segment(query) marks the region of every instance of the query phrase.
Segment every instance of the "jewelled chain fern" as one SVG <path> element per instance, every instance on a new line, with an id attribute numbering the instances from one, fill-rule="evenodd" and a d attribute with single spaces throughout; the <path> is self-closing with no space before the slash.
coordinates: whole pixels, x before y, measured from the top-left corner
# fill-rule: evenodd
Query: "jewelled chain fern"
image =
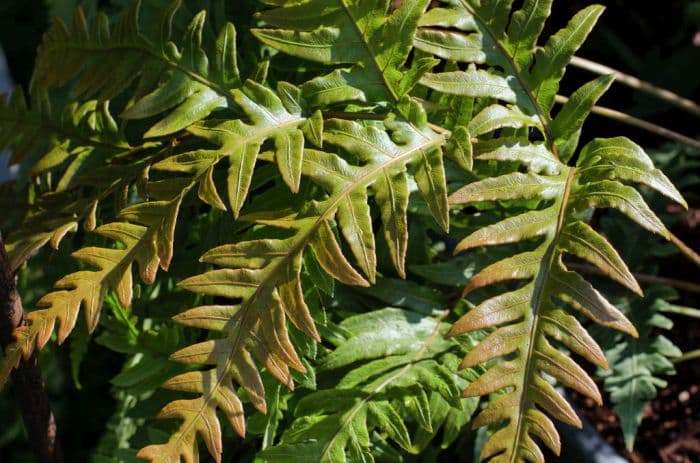
<path id="1" fill-rule="evenodd" d="M 637 144 L 625 138 L 595 139 L 578 147 L 584 121 L 613 78 L 605 75 L 577 89 L 563 106 L 555 108 L 555 99 L 567 65 L 604 10 L 599 6 L 586 7 L 551 37 L 540 37 L 553 1 L 451 0 L 436 5 L 421 0 L 265 0 L 255 5 L 255 16 L 232 19 L 245 26 L 245 35 L 217 16 L 218 32 L 202 10 L 182 30 L 174 19 L 184 16 L 179 0 L 164 9 L 151 37 L 140 29 L 138 2 L 114 22 L 102 14 L 88 21 L 78 9 L 71 27 L 56 19 L 41 43 L 28 99 L 18 89 L 0 105 L 0 146 L 12 149 L 11 163 L 20 165 L 15 194 L 28 198 L 17 220 L 4 223 L 13 269 L 33 268 L 64 241 L 93 243 L 72 253 L 77 271 L 66 274 L 39 300 L 0 363 L 1 384 L 21 357 L 45 346 L 55 333 L 59 344 L 71 336 L 82 308 L 88 332 L 113 332 L 113 322 L 100 322 L 106 297 L 123 309 L 148 296 L 150 284 L 161 292 L 148 302 L 163 334 L 175 323 L 188 327 L 169 360 L 185 365 L 161 386 L 181 394 L 163 407 L 157 417 L 174 420 L 167 438 L 140 449 L 138 458 L 161 462 L 198 461 L 201 443 L 217 462 L 225 454 L 221 418 L 225 417 L 237 435 L 246 436 L 248 416 L 263 436 L 261 462 L 372 461 L 392 448 L 419 454 L 442 430 L 446 446 L 469 424 L 491 430 L 480 459 L 493 462 L 543 462 L 542 444 L 558 454 L 561 444 L 552 419 L 580 427 L 575 411 L 553 387 L 556 382 L 601 402 L 597 386 L 570 353 L 606 368 L 606 358 L 582 323 L 582 317 L 636 337 L 636 328 L 589 282 L 566 263 L 581 259 L 638 295 L 642 290 L 612 245 L 588 223 L 594 209 L 614 208 L 647 230 L 668 239 L 669 233 L 632 184 L 641 184 L 686 205 L 678 191 Z M 189 261 L 187 236 L 213 220 L 218 240 L 205 241 L 199 263 Z M 421 260 L 411 244 L 430 236 L 437 244 L 457 242 L 454 258 L 431 251 Z M 471 254 L 479 256 L 480 270 L 468 278 L 461 294 L 455 287 Z M 169 320 L 162 305 L 174 303 L 162 293 L 193 302 Z M 449 275 L 420 273 L 427 264 L 453 269 Z M 495 245 L 510 245 L 511 253 L 491 253 Z"/>

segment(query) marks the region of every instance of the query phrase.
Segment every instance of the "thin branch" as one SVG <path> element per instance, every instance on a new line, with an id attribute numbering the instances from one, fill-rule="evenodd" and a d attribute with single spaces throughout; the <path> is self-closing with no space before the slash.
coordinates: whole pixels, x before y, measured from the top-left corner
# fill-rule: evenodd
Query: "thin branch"
<path id="1" fill-rule="evenodd" d="M 700 255 L 691 248 L 686 244 L 678 237 L 671 233 L 669 239 L 681 252 L 681 253 L 698 266 L 700 267 Z"/>
<path id="2" fill-rule="evenodd" d="M 681 96 L 669 90 L 657 86 L 602 64 L 580 57 L 574 56 L 570 63 L 573 66 L 601 75 L 606 75 L 613 74 L 615 77 L 615 81 L 634 89 L 643 92 L 666 102 L 695 116 L 700 117 L 700 105 L 691 100 Z"/>
<path id="3" fill-rule="evenodd" d="M 676 364 L 697 359 L 700 359 L 700 349 L 699 349 L 697 350 L 696 350 L 685 353 L 681 356 L 674 359 L 673 358 L 673 363 Z"/>
<path id="4" fill-rule="evenodd" d="M 667 313 L 672 313 L 694 318 L 700 319 L 700 310 L 694 308 L 675 305 L 673 304 L 668 304 L 667 306 L 663 307 L 663 311 Z"/>
<path id="5" fill-rule="evenodd" d="M 49 405 L 48 397 L 41 377 L 41 373 L 35 354 L 28 359 L 21 359 L 17 368 L 13 370 L 11 375 L 15 397 L 21 411 L 31 446 L 38 463 L 62 463 L 63 459 L 59 440 L 57 439 L 55 421 Z M 13 274 L 10 268 L 3 240 L 0 233 L 0 345 L 4 349 L 13 342 L 13 330 L 24 323 L 24 313 L 20 297 L 17 291 Z"/>
<path id="6" fill-rule="evenodd" d="M 597 106 L 593 106 L 592 113 L 632 126 L 648 131 L 657 135 L 700 150 L 700 141 L 671 130 L 652 123 L 629 115 L 620 111 L 605 107 Z M 556 101 L 562 104 L 567 102 L 568 98 L 557 94 Z"/>
<path id="7" fill-rule="evenodd" d="M 676 279 L 645 274 L 633 273 L 633 275 L 640 283 L 665 285 L 686 291 L 700 294 L 700 284 L 690 282 Z M 590 265 L 573 263 L 567 263 L 566 265 L 571 269 L 594 275 L 604 276 L 605 274 L 598 268 Z"/>

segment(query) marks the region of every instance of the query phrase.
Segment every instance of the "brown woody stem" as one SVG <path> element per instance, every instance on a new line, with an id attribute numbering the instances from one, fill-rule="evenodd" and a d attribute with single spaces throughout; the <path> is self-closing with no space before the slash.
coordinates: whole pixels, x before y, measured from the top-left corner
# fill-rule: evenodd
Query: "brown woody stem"
<path id="1" fill-rule="evenodd" d="M 682 254 L 696 265 L 700 267 L 700 255 L 691 248 L 686 244 L 679 238 L 672 233 L 670 236 L 670 241 L 680 250 Z"/>
<path id="2" fill-rule="evenodd" d="M 27 434 L 37 461 L 41 463 L 62 463 L 63 459 L 59 441 L 57 438 L 55 420 L 49 405 L 48 397 L 41 376 L 41 372 L 34 354 L 28 359 L 21 359 L 18 366 L 13 371 L 11 375 L 15 397 L 22 414 Z M 17 291 L 14 276 L 10 268 L 3 240 L 0 233 L 0 346 L 4 349 L 13 342 L 13 331 L 24 323 L 24 314 L 20 296 Z"/>

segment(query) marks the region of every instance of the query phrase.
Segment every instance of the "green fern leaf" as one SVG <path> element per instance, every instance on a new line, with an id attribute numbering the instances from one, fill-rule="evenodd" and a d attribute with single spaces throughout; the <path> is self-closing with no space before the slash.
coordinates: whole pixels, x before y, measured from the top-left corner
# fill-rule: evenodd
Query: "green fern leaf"
<path id="1" fill-rule="evenodd" d="M 202 48 L 202 34 L 205 18 L 205 12 L 200 13 L 191 21 L 181 50 L 170 40 L 169 32 L 173 15 L 180 2 L 176 1 L 163 12 L 162 36 L 159 44 L 153 44 L 140 33 L 138 22 L 138 0 L 110 31 L 107 16 L 99 14 L 91 30 L 80 8 L 76 10 L 72 31 L 59 19 L 54 20 L 52 27 L 45 35 L 38 53 L 37 63 L 31 85 L 33 89 L 47 88 L 55 84 L 61 85 L 78 76 L 75 93 L 86 96 L 96 95 L 99 100 L 111 99 L 125 92 L 133 83 L 138 82 L 132 101 L 121 115 L 124 119 L 142 119 L 169 111 L 168 115 L 161 119 L 146 132 L 145 137 L 158 137 L 176 132 L 205 117 L 218 108 L 226 107 L 233 101 L 229 89 L 241 85 L 236 60 L 236 31 L 230 23 L 223 27 L 217 39 L 216 55 L 210 60 Z M 119 62 L 118 72 L 114 72 L 113 62 Z"/>
<path id="2" fill-rule="evenodd" d="M 530 86 L 539 105 L 546 111 L 551 110 L 559 87 L 559 82 L 564 74 L 564 70 L 575 53 L 583 43 L 605 8 L 599 5 L 592 5 L 577 13 L 570 21 L 567 26 L 549 38 L 543 48 L 537 51 L 534 66 L 531 73 Z"/>
<path id="3" fill-rule="evenodd" d="M 154 164 L 154 168 L 165 171 L 182 172 L 201 177 L 200 197 L 214 207 L 224 208 L 211 178 L 211 169 L 223 158 L 227 158 L 229 162 L 227 183 L 229 203 L 235 218 L 238 216 L 246 198 L 252 179 L 255 164 L 263 144 L 268 139 L 273 140 L 275 147 L 274 155 L 282 177 L 292 191 L 297 192 L 299 185 L 304 144 L 303 129 L 313 124 L 315 131 L 322 130 L 322 122 L 315 119 L 306 120 L 301 114 L 300 101 L 289 98 L 281 99 L 271 90 L 249 79 L 241 89 L 232 90 L 231 94 L 237 106 L 242 109 L 248 120 L 210 120 L 189 126 L 187 132 L 220 146 L 215 150 L 199 150 L 176 155 Z M 280 95 L 291 86 L 287 83 L 285 87 L 280 84 Z"/>
<path id="4" fill-rule="evenodd" d="M 405 2 L 389 15 L 390 0 L 313 0 L 263 12 L 259 16 L 265 23 L 281 29 L 253 29 L 255 36 L 264 43 L 291 55 L 326 64 L 343 65 L 354 64 L 348 69 L 340 69 L 328 75 L 314 79 L 303 86 L 304 96 L 314 105 L 324 105 L 356 99 L 370 102 L 392 100 L 396 102 L 412 88 L 420 74 L 434 65 L 436 61 L 423 61 L 415 68 L 416 72 L 405 81 L 403 67 L 412 46 L 412 38 L 420 17 L 428 5 L 427 0 Z"/>
<path id="5" fill-rule="evenodd" d="M 674 297 L 673 292 L 669 293 L 660 287 L 651 287 L 644 299 L 633 301 L 623 301 L 625 311 L 640 329 L 640 339 L 621 340 L 617 345 L 606 350 L 606 356 L 610 359 L 611 369 L 601 374 L 605 379 L 605 388 L 609 393 L 615 411 L 620 419 L 626 447 L 631 450 L 634 444 L 634 439 L 642 419 L 644 407 L 657 396 L 657 389 L 666 387 L 667 382 L 658 376 L 675 374 L 675 369 L 672 362 L 673 358 L 678 357 L 683 353 L 663 335 L 653 335 L 653 329 L 671 329 L 674 323 L 661 313 L 667 304 L 664 299 Z"/>
<path id="6" fill-rule="evenodd" d="M 374 461 L 371 448 L 374 431 L 409 451 L 414 448 L 405 421 L 409 414 L 415 418 L 425 432 L 436 433 L 440 424 L 431 415 L 431 409 L 445 406 L 460 413 L 470 414 L 477 404 L 472 400 L 459 400 L 459 384 L 463 381 L 459 376 L 442 365 L 443 357 L 458 346 L 443 339 L 439 334 L 447 327 L 438 319 L 391 308 L 346 318 L 339 327 L 349 334 L 326 359 L 321 365 L 322 371 L 331 372 L 358 362 L 363 364 L 343 376 L 334 387 L 309 394 L 298 403 L 294 411 L 296 419 L 282 437 L 280 443 L 261 452 L 259 456 L 270 463 L 299 462 Z M 405 401 L 405 397 L 415 397 L 415 401 Z"/>

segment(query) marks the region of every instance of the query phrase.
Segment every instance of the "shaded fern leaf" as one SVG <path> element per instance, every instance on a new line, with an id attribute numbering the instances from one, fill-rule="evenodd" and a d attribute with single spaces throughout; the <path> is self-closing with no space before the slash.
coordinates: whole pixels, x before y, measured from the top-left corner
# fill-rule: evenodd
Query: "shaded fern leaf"
<path id="1" fill-rule="evenodd" d="M 469 415 L 475 410 L 476 400 L 459 400 L 459 385 L 465 381 L 453 371 L 444 366 L 458 349 L 456 343 L 445 340 L 441 335 L 448 326 L 439 319 L 391 308 L 346 318 L 339 326 L 349 334 L 320 365 L 320 370 L 329 373 L 354 364 L 358 366 L 335 382 L 331 388 L 311 393 L 299 401 L 294 411 L 296 419 L 281 437 L 280 443 L 261 452 L 258 456 L 269 463 L 319 462 L 330 463 L 341 461 L 374 462 L 372 447 L 376 439 L 391 441 L 410 453 L 419 451 L 411 440 L 410 431 L 414 426 L 434 436 L 442 422 L 431 411 L 445 407 Z M 467 371 L 464 375 L 473 379 L 475 373 Z"/>
<path id="2" fill-rule="evenodd" d="M 610 370 L 602 372 L 601 376 L 605 378 L 604 389 L 609 392 L 613 407 L 620 420 L 626 447 L 632 451 L 637 430 L 642 421 L 644 408 L 656 398 L 658 390 L 667 387 L 667 381 L 661 377 L 675 374 L 673 359 L 683 354 L 669 339 L 662 335 L 656 335 L 652 332 L 657 329 L 670 330 L 674 323 L 662 313 L 670 304 L 665 300 L 678 298 L 672 289 L 657 286 L 649 288 L 644 298 L 632 301 L 623 301 L 622 308 L 639 329 L 639 339 L 616 339 L 617 344 L 606 349 L 605 353 L 610 362 Z"/>
<path id="3" fill-rule="evenodd" d="M 145 137 L 156 137 L 174 133 L 205 117 L 218 108 L 227 107 L 231 100 L 230 89 L 240 84 L 236 58 L 236 34 L 233 25 L 229 23 L 222 28 L 217 38 L 216 54 L 209 58 L 202 46 L 202 35 L 205 19 L 204 10 L 195 16 L 188 28 L 181 49 L 169 40 L 173 15 L 181 2 L 176 0 L 163 11 L 161 35 L 156 45 L 140 33 L 138 21 L 139 1 L 135 2 L 110 30 L 108 17 L 100 13 L 90 27 L 81 10 L 77 8 L 71 31 L 61 19 L 55 19 L 51 28 L 45 35 L 38 52 L 37 63 L 31 84 L 33 91 L 57 84 L 62 85 L 77 77 L 75 92 L 82 96 L 96 96 L 98 100 L 112 99 L 128 90 L 133 83 L 137 84 L 127 108 L 120 116 L 126 119 L 143 119 L 170 111 L 168 115 L 156 122 L 146 133 Z"/>
<path id="4" fill-rule="evenodd" d="M 66 106 L 60 115 L 53 115 L 46 95 L 42 91 L 33 98 L 33 106 L 29 109 L 22 90 L 17 88 L 11 97 L 0 96 L 0 149 L 11 149 L 9 165 L 20 164 L 18 188 L 22 187 L 30 178 L 45 178 L 47 173 L 57 173 L 55 183 L 45 180 L 52 192 L 36 199 L 27 211 L 22 227 L 7 237 L 7 247 L 11 268 L 16 271 L 32 253 L 49 243 L 55 250 L 64 236 L 84 221 L 87 229 L 95 228 L 95 211 L 98 203 L 122 185 L 132 182 L 139 171 L 138 164 L 114 173 L 113 177 L 121 177 L 100 191 L 87 196 L 76 196 L 70 190 L 85 183 L 82 174 L 88 168 L 134 150 L 119 132 L 117 125 L 110 113 L 107 103 L 98 103 L 92 100 L 82 104 L 72 103 Z"/>
<path id="5" fill-rule="evenodd" d="M 388 101 L 396 102 L 411 90 L 421 76 L 436 64 L 435 60 L 428 58 L 415 61 L 411 69 L 406 71 L 403 67 L 412 47 L 411 40 L 421 15 L 429 4 L 428 0 L 404 1 L 399 8 L 389 14 L 391 6 L 391 0 L 312 0 L 308 2 L 300 2 L 263 12 L 258 16 L 264 22 L 279 29 L 253 29 L 254 35 L 264 43 L 294 56 L 326 64 L 339 65 L 354 65 L 348 68 L 340 68 L 325 76 L 315 78 L 302 86 L 305 96 L 313 106 L 322 106 L 352 100 L 371 102 Z"/>
<path id="6" fill-rule="evenodd" d="M 85 247 L 73 253 L 74 258 L 90 268 L 66 275 L 55 283 L 55 290 L 42 297 L 37 303 L 38 309 L 27 314 L 28 325 L 15 330 L 15 341 L 5 349 L 0 365 L 0 385 L 6 382 L 12 369 L 16 366 L 21 356 L 28 358 L 36 348 L 41 349 L 49 340 L 58 322 L 57 339 L 60 344 L 66 339 L 75 326 L 81 307 L 84 311 L 88 332 L 92 333 L 96 329 L 105 295 L 109 289 L 113 289 L 121 305 L 128 306 L 133 298 L 132 265 L 137 262 L 142 281 L 153 284 L 159 267 L 167 270 L 173 255 L 174 230 L 183 196 L 192 188 L 193 183 L 187 184 L 187 179 L 173 179 L 168 182 L 175 183 L 164 191 L 175 189 L 178 193 L 173 197 L 159 198 L 154 191 L 154 200 L 129 206 L 121 211 L 119 217 L 123 221 L 113 222 L 97 227 L 93 232 L 122 245 L 118 247 Z M 167 180 L 157 185 L 162 188 Z"/>
<path id="7" fill-rule="evenodd" d="M 299 330 L 315 340 L 320 339 L 302 292 L 300 276 L 304 253 L 309 247 L 321 268 L 335 279 L 347 285 L 368 286 L 367 280 L 353 268 L 343 254 L 332 227 L 332 218 L 336 219 L 360 266 L 371 279 L 375 275 L 374 240 L 366 189 L 375 188 L 385 224 L 387 241 L 395 250 L 397 270 L 403 269 L 406 237 L 407 179 L 406 164 L 415 164 L 417 183 L 434 198 L 447 200 L 440 147 L 445 139 L 417 121 L 413 124 L 391 118 L 385 123 L 392 136 L 374 126 L 366 127 L 347 121 L 328 121 L 323 139 L 340 147 L 363 161 L 363 166 L 354 166 L 335 154 L 307 149 L 303 159 L 302 173 L 327 191 L 328 199 L 309 203 L 307 209 L 297 214 L 257 214 L 246 218 L 260 224 L 289 230 L 293 236 L 282 239 L 261 239 L 220 246 L 202 256 L 203 261 L 222 267 L 184 280 L 180 286 L 197 293 L 231 299 L 234 305 L 202 306 L 177 315 L 176 321 L 189 326 L 221 332 L 221 338 L 187 347 L 173 354 L 172 359 L 185 364 L 214 365 L 213 369 L 186 373 L 164 383 L 166 388 L 199 394 L 198 398 L 172 402 L 161 411 L 160 417 L 182 419 L 183 423 L 166 443 L 145 447 L 139 455 L 151 461 L 178 462 L 182 458 L 191 460 L 197 455 L 196 436 L 201 435 L 211 455 L 218 460 L 221 456 L 221 432 L 216 410 L 222 410 L 238 434 L 245 434 L 244 409 L 233 384 L 242 385 L 254 407 L 263 412 L 267 409 L 264 386 L 258 368 L 258 364 L 289 388 L 293 387 L 290 368 L 304 373 L 305 368 L 289 337 L 286 320 L 290 320 Z"/>
<path id="8" fill-rule="evenodd" d="M 504 281 L 515 280 L 525 282 L 519 288 L 486 300 L 455 323 L 449 334 L 454 335 L 489 328 L 496 328 L 463 360 L 462 367 L 471 367 L 496 359 L 501 360 L 465 390 L 465 396 L 481 396 L 503 390 L 473 422 L 473 426 L 504 424 L 488 439 L 480 458 L 491 461 L 545 461 L 535 438 L 556 453 L 560 452 L 560 441 L 550 417 L 580 427 L 580 421 L 569 404 L 556 391 L 545 377 L 551 377 L 600 403 L 601 397 L 595 384 L 583 369 L 558 348 L 558 343 L 604 369 L 608 364 L 601 349 L 568 309 L 573 309 L 599 324 L 636 336 L 637 331 L 627 318 L 597 290 L 577 273 L 568 269 L 563 259 L 564 254 L 583 259 L 598 267 L 604 274 L 638 294 L 641 290 L 625 264 L 606 239 L 581 220 L 581 213 L 591 208 L 615 208 L 649 231 L 668 238 L 668 232 L 637 191 L 624 184 L 620 180 L 647 184 L 680 202 L 684 201 L 661 172 L 655 169 L 642 149 L 625 139 L 595 140 L 583 148 L 576 167 L 559 166 L 546 172 L 534 173 L 530 160 L 521 163 L 531 168 L 526 174 L 516 172 L 482 180 L 464 187 L 449 197 L 452 204 L 519 199 L 539 199 L 545 201 L 542 208 L 510 217 L 472 233 L 457 245 L 457 252 L 481 246 L 499 245 L 535 238 L 540 242 L 534 250 L 518 254 L 487 266 L 469 280 L 465 292 Z M 492 159 L 515 160 L 509 150 L 493 150 L 495 142 L 489 142 Z M 633 174 L 628 171 L 632 165 L 640 169 Z"/>
<path id="9" fill-rule="evenodd" d="M 30 109 L 21 88 L 16 88 L 12 96 L 0 95 L 0 149 L 12 149 L 9 165 L 30 165 L 30 170 L 24 173 L 25 177 L 43 173 L 72 160 L 71 167 L 65 170 L 70 172 L 76 169 L 75 164 L 80 164 L 76 157 L 83 159 L 97 151 L 104 159 L 125 152 L 131 148 L 118 129 L 117 125 L 111 114 L 107 103 L 99 103 L 93 100 L 82 104 L 72 103 L 66 106 L 60 115 L 53 115 L 47 95 L 40 93 L 34 97 Z M 70 186 L 68 175 L 64 174 L 64 178 L 59 179 L 57 187 L 58 192 Z"/>

